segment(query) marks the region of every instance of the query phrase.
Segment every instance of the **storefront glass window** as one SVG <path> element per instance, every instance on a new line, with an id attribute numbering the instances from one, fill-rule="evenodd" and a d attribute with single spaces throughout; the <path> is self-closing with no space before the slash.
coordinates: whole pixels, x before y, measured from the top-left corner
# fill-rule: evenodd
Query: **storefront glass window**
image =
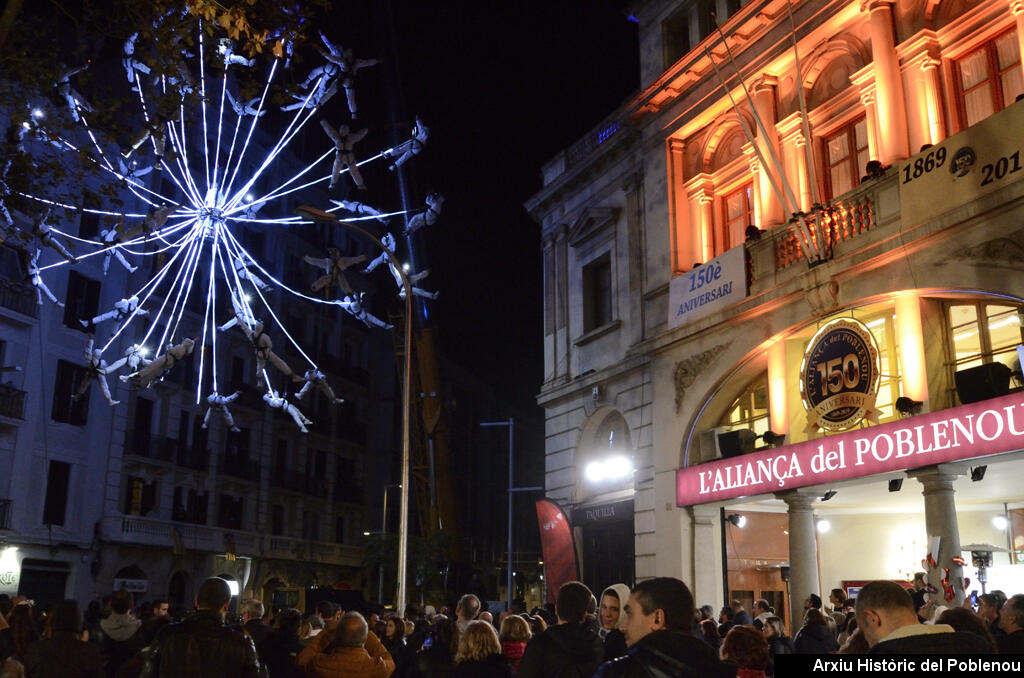
<path id="1" fill-rule="evenodd" d="M 894 316 L 889 312 L 879 317 L 865 319 L 865 324 L 871 330 L 879 349 L 880 371 L 876 401 L 876 408 L 880 410 L 879 423 L 894 420 L 897 416 L 893 405 L 900 396 L 901 376 L 901 368 L 899 362 L 899 350 L 897 334 L 895 330 Z"/>
<path id="2" fill-rule="evenodd" d="M 953 371 L 958 371 L 989 362 L 1000 362 L 1016 370 L 1017 357 L 1015 348 L 1022 340 L 1020 317 L 1018 307 L 995 304 L 972 303 L 968 304 L 950 304 L 949 317 L 952 333 L 953 359 Z"/>
<path id="3" fill-rule="evenodd" d="M 744 429 L 752 429 L 758 436 L 769 430 L 769 405 L 767 373 L 763 373 L 753 380 L 727 411 L 719 425 L 729 430 Z"/>

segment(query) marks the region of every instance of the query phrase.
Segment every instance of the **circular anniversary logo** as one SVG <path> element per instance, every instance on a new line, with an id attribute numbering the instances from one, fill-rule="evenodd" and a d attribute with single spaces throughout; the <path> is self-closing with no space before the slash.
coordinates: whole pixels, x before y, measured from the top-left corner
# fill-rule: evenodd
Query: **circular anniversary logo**
<path id="1" fill-rule="evenodd" d="M 810 341 L 804 355 L 800 370 L 800 382 L 801 394 L 807 414 L 807 432 L 819 430 L 840 431 L 850 429 L 866 418 L 876 423 L 878 415 L 875 405 L 880 368 L 878 347 L 869 328 L 853 318 L 840 318 L 828 322 L 817 331 Z"/>

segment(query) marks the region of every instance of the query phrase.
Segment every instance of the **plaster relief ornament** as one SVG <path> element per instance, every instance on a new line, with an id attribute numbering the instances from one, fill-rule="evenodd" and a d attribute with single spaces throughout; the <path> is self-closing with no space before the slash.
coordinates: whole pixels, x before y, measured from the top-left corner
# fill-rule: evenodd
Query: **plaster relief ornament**
<path id="1" fill-rule="evenodd" d="M 697 376 L 710 365 L 714 358 L 727 348 L 729 344 L 722 344 L 680 361 L 676 363 L 674 370 L 675 402 L 677 414 L 680 410 L 687 389 L 695 383 Z"/>
<path id="2" fill-rule="evenodd" d="M 232 426 L 228 406 L 239 396 L 218 390 L 218 369 L 227 355 L 215 339 L 236 325 L 252 345 L 259 381 L 271 406 L 289 413 L 299 425 L 304 420 L 277 381 L 302 383 L 301 395 L 316 390 L 338 403 L 325 373 L 280 322 L 267 292 L 304 299 L 304 304 L 339 306 L 371 327 L 392 327 L 371 314 L 346 277 L 345 269 L 368 260 L 366 256 L 343 257 L 329 233 L 325 257 L 305 259 L 322 271 L 312 288 L 322 299 L 288 286 L 276 276 L 277 254 L 269 261 L 246 248 L 253 232 L 307 229 L 311 218 L 289 213 L 305 188 L 324 182 L 336 187 L 342 173 L 349 172 L 356 187 L 366 188 L 353 149 L 368 133 L 323 122 L 316 112 L 344 86 L 350 115 L 354 118 L 356 73 L 378 61 L 358 58 L 321 35 L 323 63 L 306 78 L 301 96 L 289 90 L 289 67 L 297 33 L 290 25 L 267 32 L 273 48 L 251 59 L 212 22 L 188 20 L 191 9 L 175 7 L 116 44 L 111 64 L 120 76 L 96 91 L 112 93 L 94 122 L 85 118 L 94 108 L 75 87 L 75 79 L 89 64 L 64 69 L 48 91 L 75 123 L 58 134 L 38 127 L 31 101 L 25 121 L 16 116 L 9 123 L 6 142 L 12 153 L 0 169 L 0 237 L 15 239 L 40 306 L 44 297 L 60 308 L 65 304 L 46 284 L 49 273 L 101 256 L 105 276 L 114 257 L 134 277 L 120 276 L 130 286 L 112 308 L 80 322 L 88 327 L 103 323 L 113 328 L 108 341 L 91 343 L 87 357 L 91 381 L 99 382 L 108 402 L 115 403 L 103 377 L 121 369 L 120 381 L 134 388 L 150 388 L 199 346 L 195 405 L 206 401 L 206 421 L 214 409 Z M 18 192 L 19 199 L 36 201 L 43 216 L 30 228 L 18 229 L 6 205 L 13 196 L 6 179 L 19 155 L 36 167 L 32 154 L 59 151 L 87 168 L 80 185 L 99 198 L 119 190 L 115 204 L 68 205 L 69 198 L 42 182 L 39 193 Z M 90 240 L 47 223 L 49 209 L 59 208 L 101 219 L 102 229 Z M 363 164 L 387 157 L 397 167 L 420 152 L 430 132 L 418 118 L 410 139 L 393 149 L 368 155 Z M 277 353 L 259 318 L 269 313 L 281 338 L 306 361 L 297 374 Z M 390 214 L 362 202 L 342 200 L 334 204 L 355 217 L 348 220 L 322 213 L 336 224 L 372 218 L 386 224 Z M 319 146 L 309 163 L 291 176 L 277 175 L 297 143 Z M 291 99 L 289 123 L 255 133 L 268 108 Z M 128 130 L 103 128 L 98 121 L 117 116 L 135 126 Z M 412 221 L 419 227 L 435 221 L 440 200 L 430 212 Z M 262 82 L 262 91 L 252 99 L 242 80 Z M 231 302 L 232 318 L 216 318 L 225 299 Z M 158 51 L 145 43 L 151 38 L 166 41 Z M 56 254 L 49 263 L 42 254 L 51 250 Z M 146 357 L 148 343 L 159 355 Z M 427 273 L 410 275 L 415 282 Z M 146 181 L 155 172 L 161 180 Z"/>
<path id="3" fill-rule="evenodd" d="M 349 126 L 342 124 L 336 129 L 325 120 L 321 120 L 320 123 L 325 132 L 335 145 L 335 157 L 329 187 L 334 189 L 342 172 L 347 170 L 358 189 L 363 190 L 367 189 L 353 152 L 355 144 L 362 140 L 369 131 L 365 128 L 357 132 L 350 132 Z"/>
<path id="4" fill-rule="evenodd" d="M 212 412 L 216 410 L 220 413 L 229 430 L 236 432 L 241 431 L 236 425 L 228 407 L 228 405 L 236 400 L 239 396 L 241 392 L 236 391 L 228 396 L 224 396 L 217 393 L 211 393 L 207 398 L 208 408 L 205 414 L 201 428 L 207 429 Z"/>
<path id="5" fill-rule="evenodd" d="M 334 392 L 327 380 L 326 375 L 318 369 L 306 370 L 304 377 L 305 383 L 295 396 L 301 401 L 314 386 L 320 390 L 330 403 L 337 404 L 344 402 L 344 399 L 336 397 Z"/>
<path id="6" fill-rule="evenodd" d="M 302 433 L 308 433 L 306 426 L 311 425 L 313 422 L 304 416 L 302 412 L 285 398 L 279 396 L 277 392 L 273 390 L 269 390 L 263 395 L 263 399 L 272 409 L 279 409 L 291 416 L 293 420 Z"/>
<path id="7" fill-rule="evenodd" d="M 422 151 L 429 136 L 429 129 L 417 115 L 415 124 L 411 130 L 412 138 L 408 141 L 398 147 L 394 152 L 401 152 L 397 159 L 387 168 L 391 171 L 394 171 L 403 164 Z M 390 156 L 391 152 L 386 154 Z"/>
<path id="8" fill-rule="evenodd" d="M 73 400 L 80 400 L 87 392 L 92 382 L 95 381 L 99 384 L 102 394 L 112 408 L 120 402 L 113 399 L 105 376 L 110 370 L 105 360 L 102 359 L 102 352 L 98 349 L 94 349 L 93 339 L 90 338 L 85 353 L 87 363 L 83 377 L 75 394 L 72 396 Z"/>
<path id="9" fill-rule="evenodd" d="M 426 226 L 431 226 L 436 222 L 440 215 L 444 201 L 444 197 L 437 193 L 429 193 L 426 197 L 426 209 L 413 217 L 409 222 L 403 234 L 407 236 Z"/>

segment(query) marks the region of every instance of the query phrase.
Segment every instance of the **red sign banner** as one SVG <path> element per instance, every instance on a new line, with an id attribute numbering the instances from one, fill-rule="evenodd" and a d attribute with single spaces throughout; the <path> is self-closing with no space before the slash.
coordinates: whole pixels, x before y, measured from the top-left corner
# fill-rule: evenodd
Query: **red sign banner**
<path id="1" fill-rule="evenodd" d="M 543 558 L 547 597 L 547 601 L 555 601 L 560 587 L 567 582 L 580 579 L 572 531 L 565 513 L 557 503 L 549 498 L 536 501 L 536 506 Z"/>
<path id="2" fill-rule="evenodd" d="M 1012 394 L 1000 397 L 841 434 L 684 468 L 677 471 L 677 507 L 782 491 L 883 473 L 1016 451 L 1024 448 L 1024 394 Z"/>

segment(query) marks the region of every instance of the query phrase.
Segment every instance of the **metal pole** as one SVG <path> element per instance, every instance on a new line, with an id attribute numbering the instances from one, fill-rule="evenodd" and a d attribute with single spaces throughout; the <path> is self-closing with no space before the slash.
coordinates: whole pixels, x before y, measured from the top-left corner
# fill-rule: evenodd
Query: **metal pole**
<path id="1" fill-rule="evenodd" d="M 387 512 L 388 490 L 391 486 L 389 485 L 384 488 L 382 519 L 381 537 L 383 540 L 387 532 Z M 378 593 L 377 602 L 383 604 L 383 578 L 384 574 L 383 561 L 381 557 L 378 567 Z"/>
<path id="2" fill-rule="evenodd" d="M 509 434 L 508 509 L 508 541 L 507 545 L 508 555 L 507 583 L 508 589 L 508 599 L 507 610 L 511 610 L 513 598 L 513 571 L 514 563 L 513 538 L 514 484 L 514 418 L 510 417 L 508 421 Z"/>
<path id="3" fill-rule="evenodd" d="M 317 222 L 333 224 L 357 231 L 382 250 L 399 274 L 405 295 L 405 344 L 403 373 L 402 457 L 400 514 L 396 600 L 396 609 L 400 614 L 404 613 L 406 598 L 406 563 L 408 544 L 409 476 L 410 450 L 412 342 L 412 290 L 407 276 L 398 260 L 373 233 L 356 224 L 339 220 L 335 215 L 310 206 L 300 206 L 297 210 L 300 216 Z"/>

